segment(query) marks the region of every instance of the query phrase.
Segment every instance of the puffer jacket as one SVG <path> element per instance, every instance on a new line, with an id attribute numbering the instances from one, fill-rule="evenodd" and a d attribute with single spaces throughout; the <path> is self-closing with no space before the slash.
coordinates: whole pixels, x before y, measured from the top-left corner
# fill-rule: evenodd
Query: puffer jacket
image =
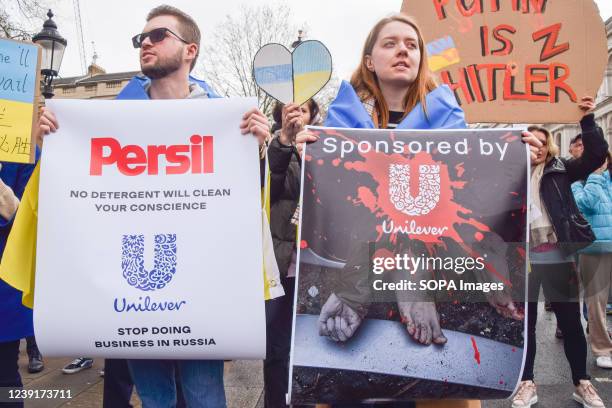
<path id="1" fill-rule="evenodd" d="M 277 263 L 281 276 L 286 277 L 293 253 L 296 248 L 297 226 L 292 220 L 299 202 L 300 194 L 301 163 L 295 146 L 286 146 L 280 143 L 277 134 L 271 141 L 267 151 L 270 171 L 270 226 L 274 247 L 274 251 Z"/>
<path id="2" fill-rule="evenodd" d="M 602 174 L 592 173 L 585 182 L 577 182 L 572 185 L 572 191 L 579 209 L 587 219 L 591 225 L 597 239 L 592 245 L 584 249 L 581 253 L 612 253 L 612 182 L 609 169 Z"/>

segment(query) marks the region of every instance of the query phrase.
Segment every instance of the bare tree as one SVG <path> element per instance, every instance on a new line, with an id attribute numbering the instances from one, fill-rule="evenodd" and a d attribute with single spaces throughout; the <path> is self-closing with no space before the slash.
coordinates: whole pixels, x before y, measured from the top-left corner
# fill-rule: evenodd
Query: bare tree
<path id="1" fill-rule="evenodd" d="M 284 4 L 277 5 L 249 6 L 242 6 L 240 14 L 233 16 L 227 15 L 223 23 L 216 26 L 215 31 L 211 38 L 203 41 L 206 45 L 202 49 L 200 62 L 196 72 L 203 75 L 217 91 L 226 96 L 254 96 L 258 97 L 262 111 L 266 114 L 270 114 L 275 101 L 258 88 L 255 83 L 252 72 L 252 64 L 255 54 L 263 45 L 274 42 L 282 44 L 289 48 L 290 44 L 297 38 L 297 26 L 291 22 L 291 10 L 289 6 Z"/>
<path id="2" fill-rule="evenodd" d="M 33 0 L 0 0 L 0 38 L 7 38 L 21 40 L 30 40 L 33 34 L 36 30 L 35 25 L 39 23 L 43 20 L 49 1 Z"/>

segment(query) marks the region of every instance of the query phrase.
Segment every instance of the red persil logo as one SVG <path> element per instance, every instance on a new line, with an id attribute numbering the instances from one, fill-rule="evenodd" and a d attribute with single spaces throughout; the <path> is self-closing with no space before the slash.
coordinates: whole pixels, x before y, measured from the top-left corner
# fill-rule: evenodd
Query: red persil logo
<path id="1" fill-rule="evenodd" d="M 142 174 L 146 171 L 148 175 L 159 175 L 159 156 L 165 158 L 165 174 L 183 174 L 189 172 L 193 174 L 213 173 L 213 136 L 207 136 L 193 135 L 189 140 L 191 145 L 149 145 L 144 148 L 137 145 L 127 145 L 122 147 L 116 139 L 110 137 L 104 138 L 91 138 L 90 176 L 101 176 L 103 166 L 116 164 L 117 169 L 126 176 L 136 176 Z"/>

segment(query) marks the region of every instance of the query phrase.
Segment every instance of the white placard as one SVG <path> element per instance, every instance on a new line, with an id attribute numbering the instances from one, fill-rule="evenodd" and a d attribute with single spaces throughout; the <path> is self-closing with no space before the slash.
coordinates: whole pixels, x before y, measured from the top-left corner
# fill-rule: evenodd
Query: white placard
<path id="1" fill-rule="evenodd" d="M 37 340 L 43 354 L 50 356 L 98 356 L 119 358 L 222 359 L 261 358 L 265 356 L 265 326 L 261 232 L 260 181 L 257 143 L 254 137 L 241 135 L 239 125 L 242 115 L 257 104 L 255 98 L 233 99 L 125 101 L 52 100 L 47 104 L 56 114 L 60 127 L 57 133 L 45 138 L 40 181 L 36 286 L 34 316 Z"/>

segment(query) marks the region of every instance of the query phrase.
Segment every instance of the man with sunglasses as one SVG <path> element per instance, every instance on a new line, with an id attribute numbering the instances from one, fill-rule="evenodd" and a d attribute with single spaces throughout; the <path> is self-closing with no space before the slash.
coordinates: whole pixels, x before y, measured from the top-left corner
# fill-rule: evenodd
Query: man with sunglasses
<path id="1" fill-rule="evenodd" d="M 131 38 L 134 47 L 140 49 L 140 58 L 141 70 L 145 77 L 134 77 L 122 91 L 116 99 L 162 99 L 213 98 L 218 97 L 206 83 L 192 78 L 190 73 L 196 63 L 200 47 L 200 31 L 194 20 L 188 15 L 176 8 L 164 5 L 153 9 L 147 16 L 147 22 L 142 33 Z M 179 376 L 185 402 L 190 407 L 224 408 L 226 404 L 223 383 L 223 361 L 197 360 L 128 360 L 129 369 L 144 407 L 174 407 L 176 403 L 176 376 Z M 269 124 L 267 119 L 257 108 L 246 112 L 240 125 L 242 134 L 252 133 L 262 145 L 269 133 Z M 40 138 L 57 130 L 58 124 L 52 112 L 44 108 L 39 121 L 38 131 Z M 105 392 L 105 406 L 120 406 L 107 400 L 107 396 L 113 398 Z M 105 383 L 114 374 L 105 371 Z M 129 401 L 120 405 L 129 407 Z"/>

